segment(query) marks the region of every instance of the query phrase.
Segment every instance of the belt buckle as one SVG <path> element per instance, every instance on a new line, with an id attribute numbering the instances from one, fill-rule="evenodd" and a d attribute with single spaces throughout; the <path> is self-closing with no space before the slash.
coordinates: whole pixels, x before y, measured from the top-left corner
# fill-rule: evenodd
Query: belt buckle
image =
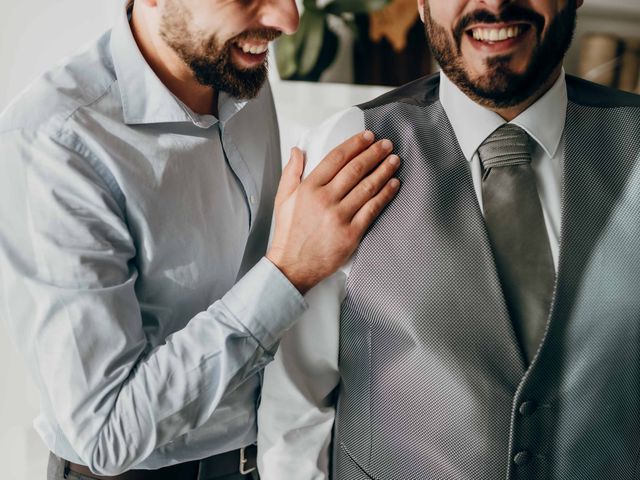
<path id="1" fill-rule="evenodd" d="M 245 447 L 241 447 L 243 448 L 240 448 L 240 457 L 239 470 L 240 474 L 245 475 L 250 473 L 256 470 L 256 466 L 249 469 L 245 469 L 245 464 L 247 464 L 248 460 L 245 455 Z"/>

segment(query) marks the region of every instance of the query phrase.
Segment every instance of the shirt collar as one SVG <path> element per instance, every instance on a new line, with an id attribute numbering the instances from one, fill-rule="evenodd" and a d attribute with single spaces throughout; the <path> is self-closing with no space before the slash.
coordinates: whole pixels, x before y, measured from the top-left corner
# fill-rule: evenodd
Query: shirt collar
<path id="1" fill-rule="evenodd" d="M 470 162 L 479 147 L 490 134 L 507 122 L 496 113 L 478 104 L 465 95 L 445 74 L 441 71 L 439 97 L 442 105 L 450 121 L 465 158 Z M 564 68 L 559 77 L 551 88 L 545 94 L 510 123 L 520 126 L 536 141 L 549 157 L 553 158 L 559 146 L 564 128 L 568 100 Z"/>
<path id="2" fill-rule="evenodd" d="M 201 115 L 194 112 L 175 96 L 171 92 L 156 75 L 144 58 L 137 45 L 130 28 L 129 17 L 132 0 L 127 0 L 112 31 L 111 40 L 111 49 L 121 97 L 125 124 L 146 124 L 178 122 L 190 122 L 201 128 L 207 128 L 219 122 L 225 123 L 245 106 L 249 102 L 234 98 L 223 92 L 219 93 L 218 106 L 220 120 L 212 115 Z"/>

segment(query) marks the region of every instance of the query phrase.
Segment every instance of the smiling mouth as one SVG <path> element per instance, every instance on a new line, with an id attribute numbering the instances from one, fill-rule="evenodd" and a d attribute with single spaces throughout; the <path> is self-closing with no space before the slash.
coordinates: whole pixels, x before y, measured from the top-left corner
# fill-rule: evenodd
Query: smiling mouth
<path id="1" fill-rule="evenodd" d="M 526 24 L 516 24 L 518 25 L 490 27 L 492 26 L 478 26 L 467 30 L 465 33 L 477 41 L 492 44 L 509 40 L 517 39 L 530 29 L 530 25 Z"/>
<path id="2" fill-rule="evenodd" d="M 269 42 L 256 42 L 240 41 L 236 41 L 233 45 L 242 50 L 245 54 L 258 55 L 262 55 L 268 50 Z"/>

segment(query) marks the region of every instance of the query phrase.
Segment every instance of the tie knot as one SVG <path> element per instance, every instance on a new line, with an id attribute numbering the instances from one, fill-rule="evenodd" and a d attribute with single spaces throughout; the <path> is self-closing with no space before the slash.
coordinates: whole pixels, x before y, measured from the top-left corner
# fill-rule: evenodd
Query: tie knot
<path id="1" fill-rule="evenodd" d="M 531 160 L 529 149 L 529 136 L 524 130 L 517 126 L 512 124 L 506 124 L 493 132 L 481 145 L 478 150 L 479 157 L 485 170 L 492 168 L 519 165 L 529 163 Z"/>

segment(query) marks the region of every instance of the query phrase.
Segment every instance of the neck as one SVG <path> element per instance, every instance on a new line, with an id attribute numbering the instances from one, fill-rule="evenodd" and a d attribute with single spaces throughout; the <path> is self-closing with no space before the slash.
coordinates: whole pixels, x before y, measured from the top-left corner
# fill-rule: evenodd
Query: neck
<path id="1" fill-rule="evenodd" d="M 130 25 L 135 40 L 143 56 L 156 75 L 169 90 L 195 113 L 217 115 L 218 92 L 213 88 L 200 84 L 189 67 L 178 55 L 175 51 L 166 44 L 159 34 L 159 18 L 156 10 L 152 10 L 142 2 L 134 2 Z"/>
<path id="2" fill-rule="evenodd" d="M 535 94 L 530 97 L 523 102 L 515 106 L 503 108 L 493 108 L 489 107 L 490 109 L 499 115 L 508 122 L 512 121 L 514 119 L 533 104 L 547 92 L 554 84 L 559 77 L 562 70 L 562 65 L 559 65 L 555 71 L 550 75 L 548 80 L 537 90 Z"/>

